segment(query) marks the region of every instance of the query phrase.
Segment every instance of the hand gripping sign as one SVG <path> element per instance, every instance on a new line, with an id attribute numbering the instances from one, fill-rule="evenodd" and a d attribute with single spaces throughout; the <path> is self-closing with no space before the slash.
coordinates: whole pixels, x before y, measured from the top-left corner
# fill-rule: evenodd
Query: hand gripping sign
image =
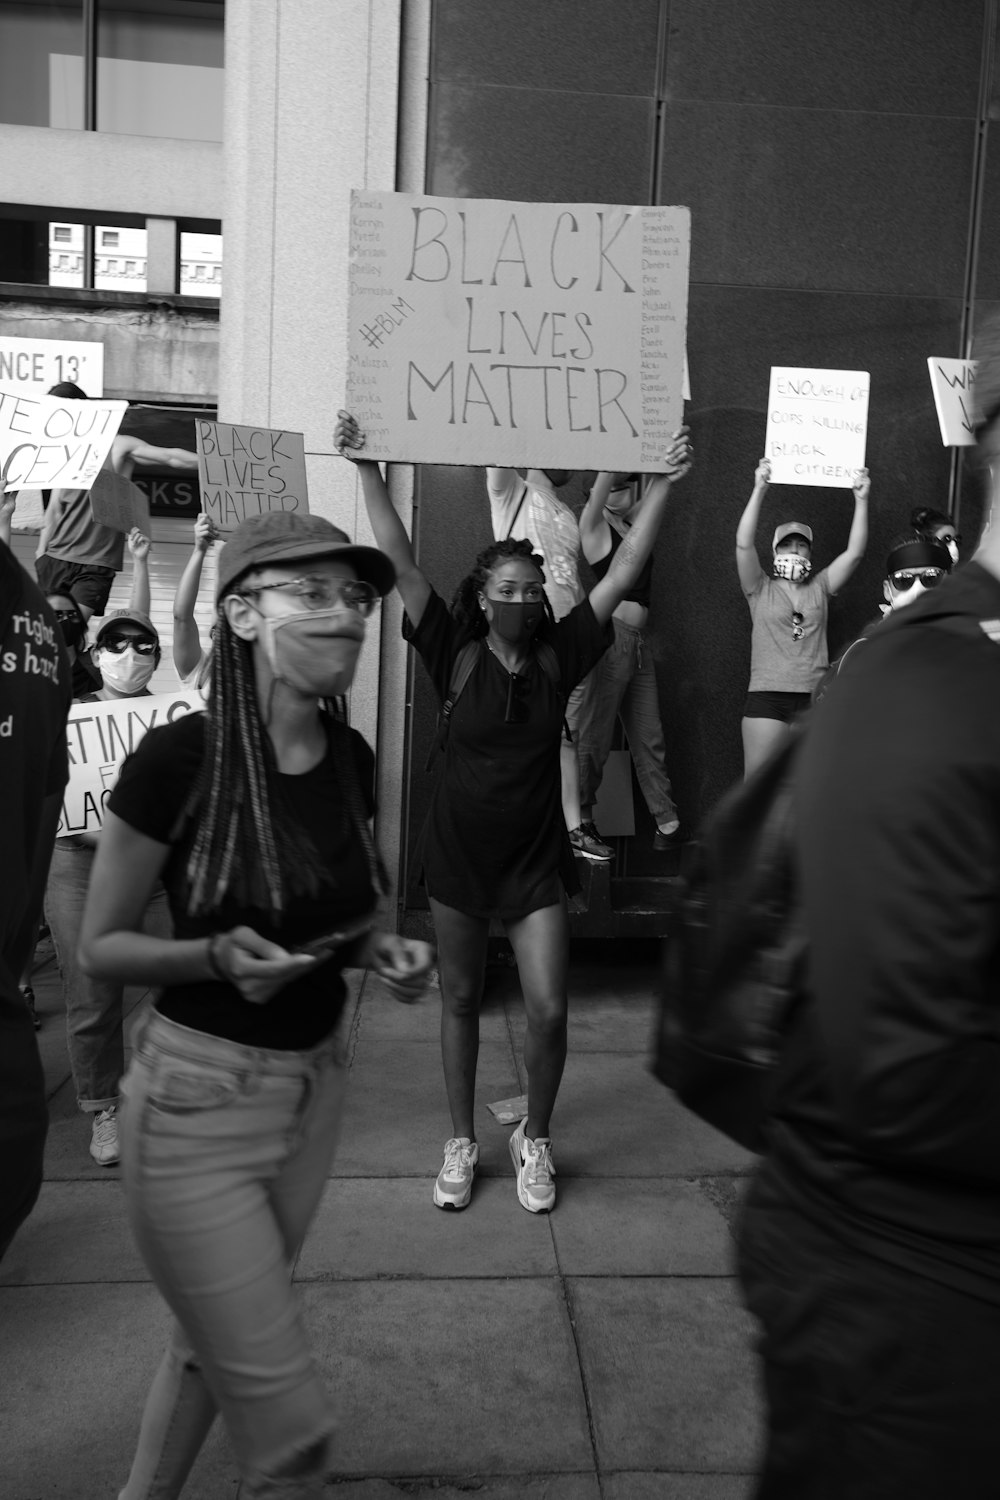
<path id="1" fill-rule="evenodd" d="M 0 492 L 34 488 L 91 488 L 108 455 L 128 403 L 120 400 L 74 400 L 29 394 L 23 390 L 0 387 Z"/>
<path id="2" fill-rule="evenodd" d="M 357 191 L 352 194 L 348 367 L 345 403 L 366 436 L 365 456 L 396 461 L 657 471 L 683 413 L 682 390 L 687 312 L 690 212 L 684 207 L 524 203 Z"/>

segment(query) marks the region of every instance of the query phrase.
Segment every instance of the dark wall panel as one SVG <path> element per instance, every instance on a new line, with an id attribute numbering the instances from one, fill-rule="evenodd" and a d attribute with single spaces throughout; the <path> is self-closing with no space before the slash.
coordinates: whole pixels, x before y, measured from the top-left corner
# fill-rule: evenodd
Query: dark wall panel
<path id="1" fill-rule="evenodd" d="M 962 295 L 975 130 L 974 121 L 708 103 L 668 105 L 658 201 L 685 204 L 692 210 L 692 281 L 955 296 Z"/>

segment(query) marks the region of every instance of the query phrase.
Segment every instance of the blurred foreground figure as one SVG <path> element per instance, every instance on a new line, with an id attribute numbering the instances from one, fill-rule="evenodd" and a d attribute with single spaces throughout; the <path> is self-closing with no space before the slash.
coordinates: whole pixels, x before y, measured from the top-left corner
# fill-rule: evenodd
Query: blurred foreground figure
<path id="1" fill-rule="evenodd" d="M 17 981 L 33 947 L 68 769 L 65 723 L 71 701 L 70 666 L 54 613 L 6 545 L 0 542 L 0 823 L 3 857 L 0 861 L 0 1259 L 36 1200 L 40 1186 L 47 1117 L 42 1070 L 31 1017 Z"/>
<path id="2" fill-rule="evenodd" d="M 770 1429 L 757 1500 L 941 1500 L 995 1500 L 1000 1490 L 1000 900 L 1000 467 L 1000 328 L 994 326 L 979 342 L 980 456 L 990 472 L 988 524 L 973 562 L 879 624 L 861 651 L 852 652 L 813 714 L 796 772 L 796 821 L 804 916 L 810 944 L 806 987 L 787 1035 L 766 1155 L 749 1194 L 740 1230 L 740 1271 L 748 1304 L 760 1321 Z"/>

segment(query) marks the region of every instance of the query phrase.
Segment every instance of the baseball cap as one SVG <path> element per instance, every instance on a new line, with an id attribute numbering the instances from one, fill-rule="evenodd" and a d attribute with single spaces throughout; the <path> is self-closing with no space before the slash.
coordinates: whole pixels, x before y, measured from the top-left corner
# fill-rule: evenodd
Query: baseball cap
<path id="1" fill-rule="evenodd" d="M 812 546 L 813 542 L 813 533 L 811 528 L 804 523 L 794 522 L 787 522 L 779 525 L 775 530 L 771 549 L 776 549 L 779 544 L 790 536 L 794 535 L 802 537 Z"/>
<path id="2" fill-rule="evenodd" d="M 118 609 L 112 611 L 104 616 L 94 638 L 94 646 L 98 645 L 105 634 L 110 630 L 124 622 L 131 622 L 141 627 L 159 644 L 159 635 L 157 630 L 149 616 L 140 611 L 132 609 Z"/>
<path id="3" fill-rule="evenodd" d="M 221 600 L 245 573 L 258 566 L 329 556 L 340 556 L 355 569 L 360 579 L 369 583 L 383 596 L 391 590 L 395 582 L 395 569 L 388 556 L 378 549 L 352 543 L 346 533 L 322 516 L 287 512 L 271 512 L 246 519 L 226 542 L 219 557 L 215 601 Z"/>

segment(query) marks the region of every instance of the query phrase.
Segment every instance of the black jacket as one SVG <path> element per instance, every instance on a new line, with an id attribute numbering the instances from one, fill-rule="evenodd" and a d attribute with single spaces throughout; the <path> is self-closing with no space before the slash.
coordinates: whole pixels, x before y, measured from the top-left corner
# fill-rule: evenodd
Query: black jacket
<path id="1" fill-rule="evenodd" d="M 787 1196 L 831 1228 L 879 1256 L 1000 1302 L 1000 580 L 971 563 L 923 598 L 885 621 L 849 660 L 816 709 L 806 734 L 796 780 L 797 847 L 809 940 L 808 989 L 789 1036 L 762 1185 Z"/>

